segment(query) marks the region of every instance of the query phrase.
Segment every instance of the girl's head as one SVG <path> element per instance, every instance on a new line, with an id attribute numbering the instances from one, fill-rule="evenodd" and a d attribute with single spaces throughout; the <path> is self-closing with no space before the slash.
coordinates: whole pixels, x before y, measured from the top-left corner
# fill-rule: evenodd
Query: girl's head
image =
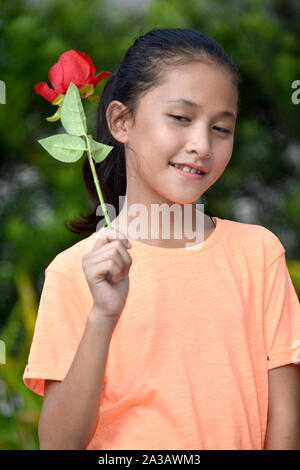
<path id="1" fill-rule="evenodd" d="M 115 72 L 111 74 L 106 82 L 98 105 L 97 116 L 96 140 L 114 147 L 106 159 L 95 165 L 105 203 L 113 205 L 118 216 L 119 210 L 119 196 L 127 195 L 128 203 L 185 204 L 195 202 L 220 177 L 231 158 L 239 98 L 239 86 L 242 80 L 237 66 L 218 43 L 200 32 L 192 29 L 168 28 L 152 30 L 136 39 L 126 52 Z M 87 157 L 83 165 L 84 180 L 93 206 L 93 212 L 88 216 L 71 222 L 69 230 L 88 236 L 94 232 L 100 220 L 96 213 L 99 203 Z M 190 163 L 205 168 L 208 173 L 199 180 L 185 179 L 170 164 L 175 163 Z M 174 100 L 187 100 L 195 105 Z"/>

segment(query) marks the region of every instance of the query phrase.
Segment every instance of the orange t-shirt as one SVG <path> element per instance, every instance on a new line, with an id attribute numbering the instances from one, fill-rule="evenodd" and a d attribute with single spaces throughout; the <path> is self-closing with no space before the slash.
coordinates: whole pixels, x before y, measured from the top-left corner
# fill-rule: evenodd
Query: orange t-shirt
<path id="1" fill-rule="evenodd" d="M 291 363 L 300 364 L 300 304 L 286 266 L 285 249 L 276 235 L 263 226 L 233 221 L 215 217 L 216 227 L 210 236 L 195 248 L 161 248 L 130 239 L 133 245 L 129 252 L 133 260 L 129 274 L 129 293 L 125 306 L 111 338 L 100 405 L 98 426 L 86 449 L 116 449 L 143 450 L 150 449 L 209 450 L 214 449 L 263 450 L 266 430 L 268 403 L 268 370 Z M 84 253 L 93 248 L 98 231 L 57 255 L 45 270 L 45 280 L 39 306 L 31 349 L 23 377 L 24 384 L 34 392 L 43 396 L 45 379 L 63 380 L 69 369 L 85 328 L 87 315 L 92 306 L 93 300 L 82 269 L 81 260 Z"/>

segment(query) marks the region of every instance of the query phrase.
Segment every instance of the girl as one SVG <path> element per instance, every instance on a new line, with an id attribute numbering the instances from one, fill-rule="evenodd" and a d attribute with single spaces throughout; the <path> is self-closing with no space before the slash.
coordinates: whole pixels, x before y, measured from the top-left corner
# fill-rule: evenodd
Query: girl
<path id="1" fill-rule="evenodd" d="M 299 302 L 286 266 L 285 249 L 276 235 L 265 227 L 209 216 L 198 211 L 194 203 L 221 177 L 231 157 L 238 109 L 240 74 L 234 62 L 214 40 L 195 30 L 172 28 L 153 30 L 137 38 L 105 85 L 98 109 L 97 140 L 115 147 L 109 156 L 96 166 L 105 202 L 119 208 L 119 196 L 126 195 L 125 204 L 110 227 L 97 227 L 97 197 L 88 163 L 84 163 L 84 177 L 94 208 L 91 215 L 73 223 L 71 229 L 86 237 L 57 255 L 47 268 L 30 354 L 23 378 L 25 386 L 45 397 L 39 423 L 40 444 L 42 449 L 195 449 L 299 449 L 299 404 L 300 382 L 299 368 L 300 318 Z M 148 223 L 155 205 L 162 207 L 164 216 L 174 204 L 181 210 L 184 220 L 169 216 L 169 235 L 164 237 L 165 222 L 158 217 Z M 142 232 L 134 222 L 135 207 L 141 209 Z M 191 167 L 203 170 L 201 175 L 189 173 Z M 159 236 L 151 234 L 154 226 Z"/>

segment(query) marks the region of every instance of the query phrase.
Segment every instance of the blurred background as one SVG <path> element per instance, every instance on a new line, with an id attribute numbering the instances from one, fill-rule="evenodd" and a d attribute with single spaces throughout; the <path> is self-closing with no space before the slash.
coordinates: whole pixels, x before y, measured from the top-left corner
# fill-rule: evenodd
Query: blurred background
<path id="1" fill-rule="evenodd" d="M 32 339 L 39 300 L 44 280 L 44 269 L 57 254 L 80 240 L 79 236 L 67 230 L 64 223 L 80 215 L 89 213 L 90 207 L 81 176 L 82 159 L 72 165 L 53 159 L 36 140 L 62 131 L 60 121 L 51 123 L 45 120 L 58 109 L 35 93 L 32 86 L 40 81 L 47 81 L 48 70 L 65 50 L 77 49 L 89 55 L 95 63 L 97 73 L 114 70 L 124 52 L 138 36 L 153 28 L 178 27 L 198 29 L 218 41 L 239 65 L 243 78 L 239 115 L 232 158 L 223 175 L 201 198 L 206 213 L 213 216 L 262 225 L 274 232 L 285 246 L 288 268 L 297 293 L 300 299 L 300 180 L 300 105 L 292 102 L 292 83 L 300 78 L 300 2 L 295 0 L 155 0 L 1 0 L 0 19 L 0 79 L 6 83 L 6 104 L 0 104 L 0 292 L 0 343 L 5 345 L 5 363 L 0 363 L 0 449 L 39 449 L 37 427 L 42 398 L 25 387 L 22 381 Z M 90 133 L 94 131 L 96 103 L 83 100 Z M 95 87 L 100 96 L 105 79 Z"/>

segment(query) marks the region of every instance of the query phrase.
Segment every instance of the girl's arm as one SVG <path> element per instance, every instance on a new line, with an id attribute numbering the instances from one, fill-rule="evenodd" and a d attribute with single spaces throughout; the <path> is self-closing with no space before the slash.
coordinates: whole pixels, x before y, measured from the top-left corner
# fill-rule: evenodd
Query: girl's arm
<path id="1" fill-rule="evenodd" d="M 264 450 L 300 450 L 300 370 L 298 365 L 294 364 L 289 364 L 284 366 L 273 368 L 268 371 L 269 387 L 269 399 L 268 420 Z"/>
<path id="2" fill-rule="evenodd" d="M 89 313 L 85 330 L 67 375 L 50 396 L 43 406 L 39 420 L 38 431 L 41 450 L 84 450 L 95 432 L 99 417 L 99 407 L 105 370 L 111 338 L 114 327 L 110 320 L 101 318 L 100 312 L 92 309 Z"/>

